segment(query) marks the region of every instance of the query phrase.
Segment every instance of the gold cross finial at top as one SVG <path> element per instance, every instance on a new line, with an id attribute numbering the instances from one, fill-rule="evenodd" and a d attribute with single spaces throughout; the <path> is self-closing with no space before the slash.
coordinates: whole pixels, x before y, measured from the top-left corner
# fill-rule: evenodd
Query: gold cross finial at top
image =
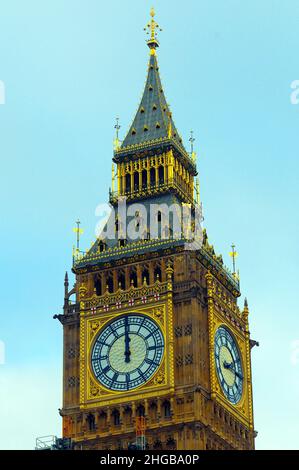
<path id="1" fill-rule="evenodd" d="M 116 129 L 116 134 L 113 142 L 113 146 L 115 151 L 119 150 L 120 145 L 119 132 L 119 131 L 121 127 L 119 123 L 119 117 L 116 117 L 116 123 L 114 127 L 115 131 Z"/>
<path id="2" fill-rule="evenodd" d="M 155 53 L 155 49 L 160 46 L 159 45 L 157 38 L 157 30 L 162 31 L 162 30 L 159 25 L 154 19 L 155 15 L 155 11 L 153 7 L 152 7 L 150 11 L 151 19 L 144 29 L 146 31 L 147 29 L 147 34 L 150 35 L 150 39 L 147 42 L 148 46 L 151 50 L 152 53 Z"/>
<path id="3" fill-rule="evenodd" d="M 72 230 L 76 233 L 77 243 L 77 251 L 79 251 L 80 235 L 83 234 L 84 230 L 80 228 L 80 225 L 81 223 L 79 219 L 76 222 L 76 227 Z"/>
<path id="4" fill-rule="evenodd" d="M 189 140 L 191 145 L 191 154 L 193 153 L 194 149 L 194 142 L 195 140 L 193 130 L 190 131 L 190 136 Z"/>
<path id="5" fill-rule="evenodd" d="M 231 245 L 232 251 L 229 253 L 232 258 L 233 264 L 233 274 L 236 275 L 236 267 L 235 262 L 236 258 L 238 255 L 238 254 L 235 250 L 235 245 L 233 244 Z"/>

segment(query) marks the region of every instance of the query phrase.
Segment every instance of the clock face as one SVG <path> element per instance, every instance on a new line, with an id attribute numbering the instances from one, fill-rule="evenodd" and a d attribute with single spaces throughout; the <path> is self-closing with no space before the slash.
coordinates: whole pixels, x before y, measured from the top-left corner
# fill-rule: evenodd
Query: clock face
<path id="1" fill-rule="evenodd" d="M 243 390 L 243 380 L 244 382 L 241 359 L 238 347 L 234 338 L 227 328 L 223 327 L 219 327 L 215 336 L 215 355 L 217 374 L 224 394 L 231 403 L 236 404 L 240 401 Z"/>
<path id="2" fill-rule="evenodd" d="M 147 382 L 157 370 L 161 363 L 164 350 L 164 340 L 162 332 L 156 323 L 150 318 L 144 315 L 136 314 L 128 314 L 112 321 L 100 331 L 93 345 L 91 357 L 91 365 L 94 375 L 100 383 L 111 390 L 124 391 L 131 390 Z"/>

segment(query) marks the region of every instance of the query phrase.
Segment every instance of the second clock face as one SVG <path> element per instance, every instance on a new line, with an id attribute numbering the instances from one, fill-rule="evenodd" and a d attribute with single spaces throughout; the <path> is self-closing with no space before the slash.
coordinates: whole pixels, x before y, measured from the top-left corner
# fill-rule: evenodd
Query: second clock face
<path id="1" fill-rule="evenodd" d="M 108 324 L 99 334 L 96 339 L 92 350 L 91 359 L 91 363 L 92 369 L 98 381 L 111 390 L 124 391 L 131 390 L 139 386 L 148 381 L 158 368 L 162 360 L 164 349 L 164 341 L 162 332 L 156 323 L 148 316 L 136 314 L 129 314 L 118 318 Z"/>
<path id="2" fill-rule="evenodd" d="M 243 390 L 243 375 L 241 359 L 238 347 L 235 340 L 227 328 L 223 327 L 219 327 L 215 336 L 215 355 L 217 374 L 224 394 L 231 403 L 236 404 L 240 401 Z"/>

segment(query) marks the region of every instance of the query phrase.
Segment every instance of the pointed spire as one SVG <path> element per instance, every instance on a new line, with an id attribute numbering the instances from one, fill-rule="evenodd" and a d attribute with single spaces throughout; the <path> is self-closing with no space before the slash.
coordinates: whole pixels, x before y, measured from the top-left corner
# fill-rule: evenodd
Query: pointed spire
<path id="1" fill-rule="evenodd" d="M 119 148 L 114 147 L 114 162 L 118 163 L 129 157 L 139 151 L 148 149 L 152 151 L 157 149 L 159 152 L 173 150 L 184 162 L 188 167 L 189 172 L 194 176 L 197 176 L 196 163 L 196 158 L 193 159 L 185 149 L 181 137 L 176 128 L 169 105 L 166 100 L 159 73 L 156 50 L 159 45 L 157 38 L 157 31 L 161 29 L 154 19 L 155 15 L 154 8 L 151 11 L 151 19 L 145 29 L 151 38 L 146 42 L 150 50 L 150 55 L 145 86 L 137 111 L 128 132 L 125 137 L 120 143 Z"/>
<path id="2" fill-rule="evenodd" d="M 67 305 L 68 301 L 68 290 L 69 284 L 68 277 L 68 273 L 66 270 L 64 281 L 64 305 Z"/>
<path id="3" fill-rule="evenodd" d="M 243 319 L 246 321 L 247 321 L 249 313 L 248 302 L 246 297 L 245 296 L 244 303 L 244 308 L 242 314 Z"/>
<path id="4" fill-rule="evenodd" d="M 166 140 L 170 140 L 174 141 L 186 152 L 183 147 L 182 140 L 175 126 L 170 109 L 165 97 L 159 73 L 159 68 L 156 55 L 151 53 L 150 57 L 146 82 L 142 97 L 135 116 L 130 128 L 125 138 L 122 142 L 120 148 L 120 152 L 124 151 L 128 147 L 142 144 L 148 145 Z"/>

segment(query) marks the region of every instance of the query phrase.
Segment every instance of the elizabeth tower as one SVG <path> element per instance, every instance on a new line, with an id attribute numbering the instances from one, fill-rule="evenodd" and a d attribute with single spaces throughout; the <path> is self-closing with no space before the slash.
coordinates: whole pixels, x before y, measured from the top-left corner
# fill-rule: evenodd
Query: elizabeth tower
<path id="1" fill-rule="evenodd" d="M 186 234 L 174 229 L 175 212 L 182 208 L 188 209 L 191 215 L 190 230 L 194 231 L 196 206 L 200 206 L 195 151 L 187 152 L 174 123 L 161 83 L 157 58 L 157 26 L 152 9 L 147 43 L 150 52 L 144 92 L 128 133 L 121 142 L 118 136 L 118 123 L 113 160 L 112 183 L 109 200 L 112 211 L 106 226 L 87 252 L 75 249 L 72 270 L 76 277 L 75 286 L 70 290 L 67 273 L 65 279 L 65 294 L 63 314 L 56 316 L 63 325 L 63 407 L 60 411 L 63 421 L 63 436 L 71 438 L 76 449 L 128 449 L 137 440 L 137 444 L 150 449 L 253 449 L 255 434 L 253 420 L 251 354 L 252 341 L 249 333 L 247 300 L 242 311 L 236 303 L 240 293 L 238 274 L 228 271 L 210 243 L 205 230 L 201 232 L 201 243 L 190 248 Z M 113 226 L 114 236 L 105 236 L 107 225 Z M 125 215 L 120 209 L 119 201 L 126 204 Z M 153 234 L 150 226 L 154 221 L 157 229 Z M 167 211 L 172 213 L 165 224 Z M 155 213 L 151 207 L 159 207 Z"/>

